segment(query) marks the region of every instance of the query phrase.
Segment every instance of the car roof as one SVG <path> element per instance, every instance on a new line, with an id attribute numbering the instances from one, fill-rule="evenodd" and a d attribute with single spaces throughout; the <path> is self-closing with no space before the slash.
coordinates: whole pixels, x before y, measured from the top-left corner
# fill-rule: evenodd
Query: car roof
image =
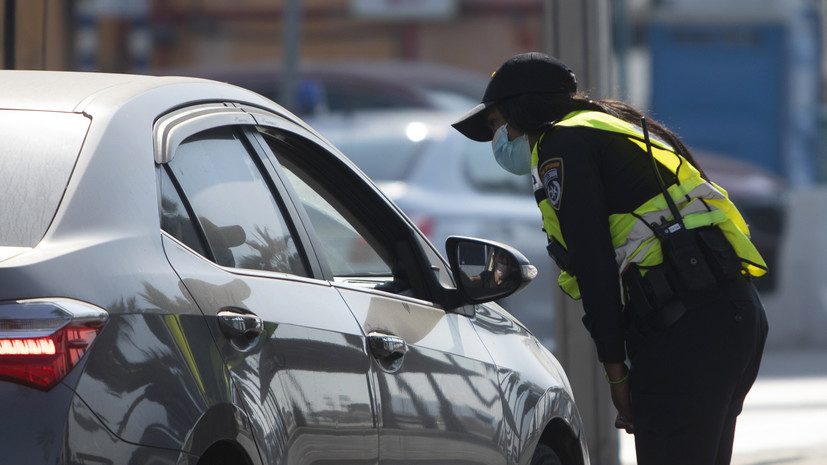
<path id="1" fill-rule="evenodd" d="M 254 104 L 273 106 L 273 103 L 247 90 L 226 84 L 191 77 L 155 76 L 67 71 L 46 71 L 0 70 L 0 108 L 68 112 L 81 112 L 92 103 L 114 106 L 156 89 L 172 85 L 190 85 L 213 86 L 215 100 L 224 99 L 246 101 Z"/>

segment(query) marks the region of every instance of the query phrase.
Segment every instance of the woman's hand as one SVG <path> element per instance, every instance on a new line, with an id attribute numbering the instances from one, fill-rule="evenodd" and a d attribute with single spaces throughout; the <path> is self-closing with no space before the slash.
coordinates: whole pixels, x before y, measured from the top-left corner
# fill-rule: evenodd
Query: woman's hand
<path id="1" fill-rule="evenodd" d="M 603 365 L 606 371 L 606 376 L 610 385 L 612 401 L 618 412 L 615 422 L 615 427 L 619 429 L 623 429 L 630 434 L 634 433 L 633 417 L 631 407 L 629 378 L 630 374 L 628 367 L 623 363 L 608 363 Z"/>

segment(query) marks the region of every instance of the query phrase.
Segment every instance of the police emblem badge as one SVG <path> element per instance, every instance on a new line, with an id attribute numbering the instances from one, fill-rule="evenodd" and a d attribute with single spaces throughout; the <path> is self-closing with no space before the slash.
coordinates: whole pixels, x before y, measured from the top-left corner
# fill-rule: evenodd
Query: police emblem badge
<path id="1" fill-rule="evenodd" d="M 548 198 L 552 206 L 555 210 L 559 210 L 562 196 L 563 178 L 563 162 L 561 158 L 554 158 L 547 161 L 540 167 L 539 174 L 545 187 Z"/>

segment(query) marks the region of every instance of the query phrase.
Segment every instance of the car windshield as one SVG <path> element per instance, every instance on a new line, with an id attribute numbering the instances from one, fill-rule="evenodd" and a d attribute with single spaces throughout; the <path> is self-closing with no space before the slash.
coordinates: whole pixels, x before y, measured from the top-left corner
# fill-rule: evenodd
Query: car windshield
<path id="1" fill-rule="evenodd" d="M 1 110 L 0 115 L 0 140 L 4 141 L 0 147 L 0 205 L 0 246 L 33 247 L 42 239 L 53 218 L 66 187 L 90 123 L 89 119 L 79 114 L 33 111 Z"/>

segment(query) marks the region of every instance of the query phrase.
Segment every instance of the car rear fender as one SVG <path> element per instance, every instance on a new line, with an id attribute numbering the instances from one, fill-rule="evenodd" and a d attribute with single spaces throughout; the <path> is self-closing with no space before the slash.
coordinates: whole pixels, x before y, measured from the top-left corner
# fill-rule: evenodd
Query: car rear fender
<path id="1" fill-rule="evenodd" d="M 251 464 L 258 465 L 262 464 L 251 428 L 250 421 L 245 412 L 237 405 L 226 403 L 213 406 L 204 413 L 192 430 L 185 444 L 185 451 L 195 456 L 201 457 L 212 447 L 218 443 L 233 444 L 245 454 Z"/>

